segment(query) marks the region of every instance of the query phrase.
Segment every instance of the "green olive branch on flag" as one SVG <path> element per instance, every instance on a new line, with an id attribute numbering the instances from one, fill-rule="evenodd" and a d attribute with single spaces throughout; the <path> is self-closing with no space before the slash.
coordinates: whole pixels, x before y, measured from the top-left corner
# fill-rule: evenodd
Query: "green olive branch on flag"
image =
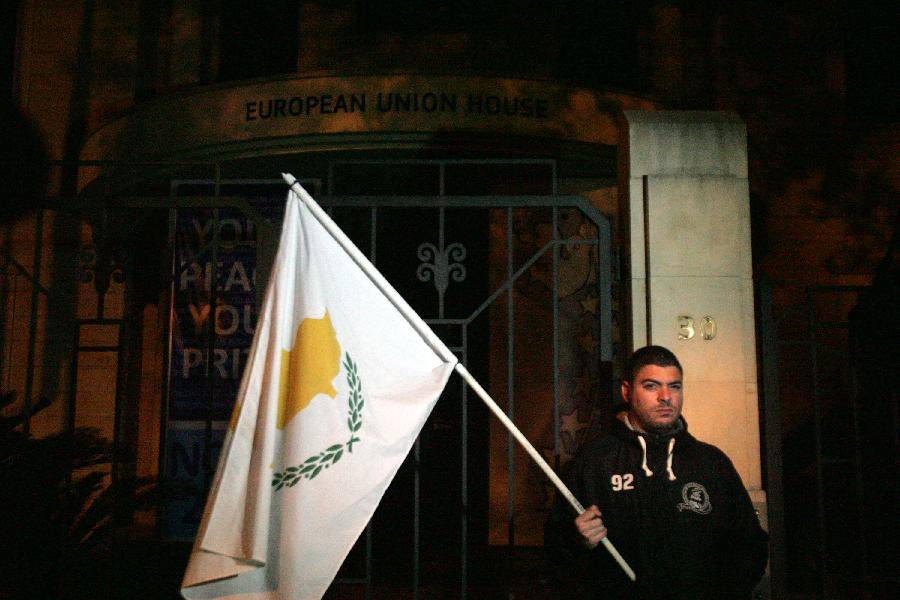
<path id="1" fill-rule="evenodd" d="M 299 465 L 289 467 L 283 471 L 274 473 L 272 484 L 277 492 L 285 486 L 292 487 L 304 479 L 312 480 L 323 470 L 337 463 L 346 451 L 352 453 L 354 443 L 361 441 L 356 435 L 362 425 L 361 413 L 364 403 L 357 365 L 346 352 L 343 364 L 347 372 L 347 382 L 350 388 L 350 392 L 348 400 L 349 413 L 347 423 L 350 433 L 350 439 L 345 443 L 334 444 L 319 453 L 309 457 Z"/>

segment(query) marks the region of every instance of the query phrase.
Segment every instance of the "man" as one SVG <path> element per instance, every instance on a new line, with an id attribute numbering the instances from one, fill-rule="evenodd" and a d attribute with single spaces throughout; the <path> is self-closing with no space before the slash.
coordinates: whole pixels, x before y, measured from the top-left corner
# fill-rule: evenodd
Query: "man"
<path id="1" fill-rule="evenodd" d="M 767 559 L 767 536 L 761 528 L 748 495 L 730 460 L 722 451 L 691 436 L 681 414 L 683 402 L 682 367 L 673 353 L 660 346 L 647 346 L 632 354 L 620 392 L 628 409 L 618 415 L 609 434 L 587 443 L 570 464 L 569 488 L 588 509 L 573 519 L 570 505 L 558 497 L 545 530 L 547 547 L 563 560 L 579 562 L 586 569 L 593 598 L 692 599 L 748 598 L 764 571 Z M 603 547 L 597 547 L 606 534 L 635 571 L 638 581 L 631 583 Z"/>

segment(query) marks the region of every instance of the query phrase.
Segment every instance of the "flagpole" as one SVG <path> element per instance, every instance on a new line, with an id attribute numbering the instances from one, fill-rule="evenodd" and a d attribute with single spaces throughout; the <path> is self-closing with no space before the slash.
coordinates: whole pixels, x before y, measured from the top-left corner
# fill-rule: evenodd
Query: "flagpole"
<path id="1" fill-rule="evenodd" d="M 407 320 L 438 356 L 446 362 L 456 362 L 455 370 L 476 393 L 493 413 L 498 418 L 557 488 L 578 514 L 584 513 L 584 508 L 540 454 L 478 382 L 458 360 L 453 353 L 402 297 L 299 183 L 292 174 L 282 173 L 283 178 L 320 223 L 348 254 L 393 305 Z M 636 581 L 636 574 L 606 536 L 600 541 L 631 580 Z"/>

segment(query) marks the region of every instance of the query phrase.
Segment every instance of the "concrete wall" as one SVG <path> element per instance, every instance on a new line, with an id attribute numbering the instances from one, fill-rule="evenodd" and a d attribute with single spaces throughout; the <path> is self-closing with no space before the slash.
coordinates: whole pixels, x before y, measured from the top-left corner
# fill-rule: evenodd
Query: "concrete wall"
<path id="1" fill-rule="evenodd" d="M 685 370 L 685 418 L 696 437 L 716 445 L 729 455 L 758 506 L 765 502 L 761 486 L 759 429 L 746 135 L 745 125 L 734 115 L 711 112 L 654 112 L 624 111 L 626 126 L 623 132 L 622 182 L 626 186 L 623 210 L 627 216 L 630 241 L 630 323 L 634 348 L 653 343 L 670 348 L 679 356 Z"/>

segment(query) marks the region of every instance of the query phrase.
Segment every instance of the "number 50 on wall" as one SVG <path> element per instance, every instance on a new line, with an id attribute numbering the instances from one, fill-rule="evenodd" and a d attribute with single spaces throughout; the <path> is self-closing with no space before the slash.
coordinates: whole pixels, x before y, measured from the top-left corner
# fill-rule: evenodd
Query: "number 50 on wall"
<path id="1" fill-rule="evenodd" d="M 677 317 L 678 335 L 678 340 L 690 340 L 695 336 L 698 330 L 703 340 L 708 341 L 715 339 L 717 332 L 717 325 L 715 319 L 708 315 L 703 317 L 700 321 L 699 325 L 695 324 L 694 318 L 687 315 L 682 315 Z"/>

